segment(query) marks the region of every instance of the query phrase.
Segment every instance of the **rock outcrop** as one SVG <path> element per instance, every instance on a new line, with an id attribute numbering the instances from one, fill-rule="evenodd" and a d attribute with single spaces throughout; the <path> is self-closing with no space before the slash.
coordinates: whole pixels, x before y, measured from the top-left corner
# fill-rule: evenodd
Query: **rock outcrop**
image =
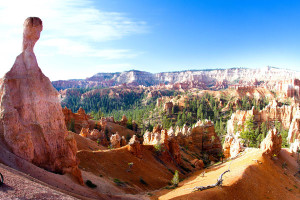
<path id="1" fill-rule="evenodd" d="M 198 121 L 194 127 L 189 127 L 186 125 L 183 126 L 183 128 L 176 127 L 175 132 L 173 128 L 171 128 L 168 131 L 159 126 L 154 127 L 153 132 L 145 131 L 144 135 L 143 145 L 164 145 L 166 149 L 172 156 L 177 163 L 181 163 L 180 146 L 187 148 L 191 151 L 199 154 L 206 153 L 212 155 L 216 158 L 222 150 L 222 146 L 219 138 L 215 132 L 214 128 L 214 124 L 208 120 L 203 121 Z"/>
<path id="2" fill-rule="evenodd" d="M 76 112 L 78 113 L 73 113 L 71 110 L 66 107 L 62 110 L 65 117 L 65 122 L 68 129 L 79 134 L 81 132 L 82 128 L 93 128 L 90 126 L 92 126 L 90 121 L 91 117 L 85 113 L 84 109 L 82 108 L 78 108 L 80 109 Z M 72 129 L 74 130 L 71 130 Z"/>
<path id="3" fill-rule="evenodd" d="M 288 142 L 293 143 L 296 139 L 300 139 L 300 109 L 296 114 L 291 123 L 290 128 L 288 134 Z"/>
<path id="4" fill-rule="evenodd" d="M 290 144 L 290 151 L 294 153 L 296 153 L 299 149 L 300 151 L 300 110 L 298 110 L 296 114 L 291 123 L 290 128 L 288 133 L 288 137 L 287 139 Z"/>
<path id="5" fill-rule="evenodd" d="M 126 127 L 128 120 L 126 116 L 124 115 L 123 114 L 121 121 L 120 120 L 120 125 L 125 126 Z"/>
<path id="6" fill-rule="evenodd" d="M 272 129 L 276 121 L 280 122 L 284 128 L 289 130 L 287 139 L 291 146 L 291 151 L 296 153 L 295 149 L 300 145 L 298 141 L 300 140 L 300 105 L 297 103 L 293 103 L 289 106 L 281 104 L 274 100 L 273 100 L 262 110 L 258 111 L 253 108 L 251 110 L 245 111 L 238 110 L 234 113 L 232 115 L 230 120 L 228 120 L 227 127 L 227 133 L 233 135 L 235 131 L 239 131 L 239 127 L 243 127 L 246 121 L 249 117 L 253 117 L 255 123 L 260 126 L 264 122 L 268 122 L 268 129 Z"/>
<path id="7" fill-rule="evenodd" d="M 178 141 L 173 137 L 169 138 L 168 137 L 165 141 L 166 147 L 174 159 L 176 163 L 180 164 L 182 162 L 181 160 L 180 147 Z"/>
<path id="8" fill-rule="evenodd" d="M 234 133 L 234 129 L 236 125 L 239 126 L 243 126 L 243 125 L 248 117 L 253 116 L 254 121 L 261 125 L 262 122 L 266 122 L 268 121 L 270 126 L 269 129 L 277 121 L 281 122 L 284 128 L 289 128 L 291 124 L 293 117 L 295 116 L 299 106 L 298 104 L 295 104 L 291 106 L 281 105 L 276 101 L 274 100 L 269 103 L 264 109 L 259 111 L 253 108 L 250 110 L 245 111 L 239 110 L 238 110 L 234 113 L 232 115 L 230 120 L 228 120 L 227 127 L 227 132 L 230 133 Z"/>
<path id="9" fill-rule="evenodd" d="M 144 134 L 143 139 L 143 145 L 149 145 L 158 146 L 163 149 L 163 159 L 168 160 L 172 160 L 176 162 L 177 164 L 181 163 L 180 147 L 176 137 L 169 137 L 168 132 L 165 128 L 164 130 L 159 124 L 158 126 L 154 127 L 153 132 L 146 131 Z"/>
<path id="10" fill-rule="evenodd" d="M 87 138 L 96 142 L 101 145 L 105 146 L 106 148 L 109 144 L 109 142 L 108 142 L 106 137 L 104 131 L 100 131 L 97 129 L 90 130 L 89 128 L 82 128 L 82 129 L 79 135 L 83 137 Z"/>
<path id="11" fill-rule="evenodd" d="M 164 111 L 169 115 L 173 114 L 172 113 L 173 103 L 171 102 L 166 102 L 164 106 Z"/>
<path id="12" fill-rule="evenodd" d="M 282 80 L 277 82 L 275 87 L 276 89 L 277 94 L 282 95 L 283 95 L 284 98 L 293 97 L 300 97 L 300 80 L 298 79 L 290 79 L 288 80 Z"/>
<path id="13" fill-rule="evenodd" d="M 58 93 L 53 87 L 50 81 L 42 72 L 38 65 L 33 49 L 35 44 L 38 40 L 43 27 L 42 22 L 38 17 L 30 17 L 25 20 L 23 38 L 23 51 L 17 58 L 11 70 L 5 74 L 0 90 L 0 96 L 1 100 L 0 107 L 0 128 L 1 140 L 3 139 L 9 150 L 18 156 L 46 170 L 58 173 L 71 173 L 78 178 L 79 182 L 83 184 L 81 173 L 78 167 L 79 160 L 76 157 L 77 148 L 75 139 L 68 132 L 65 124 L 64 117 L 60 103 L 58 99 Z"/>
<path id="14" fill-rule="evenodd" d="M 238 132 L 235 134 L 228 133 L 225 137 L 225 140 L 223 146 L 223 151 L 225 158 L 233 158 L 237 156 L 242 150 L 243 152 L 242 142 L 240 138 L 239 137 L 239 132 Z"/>
<path id="15" fill-rule="evenodd" d="M 185 125 L 182 129 L 178 128 L 176 128 L 175 135 L 180 145 L 184 147 L 188 147 L 191 151 L 199 153 L 204 152 L 208 153 L 209 154 L 213 154 L 217 156 L 222 150 L 222 147 L 221 142 L 215 131 L 213 122 L 212 122 L 208 120 L 203 121 L 199 120 L 195 125 L 194 127 L 188 127 Z"/>
<path id="16" fill-rule="evenodd" d="M 266 137 L 262 142 L 260 146 L 261 150 L 263 150 L 263 154 L 264 154 L 271 157 L 274 155 L 278 155 L 281 149 L 282 139 L 281 135 L 278 135 L 276 129 L 274 128 L 269 131 Z"/>
<path id="17" fill-rule="evenodd" d="M 139 158 L 142 158 L 142 146 L 136 135 L 133 135 L 133 136 L 130 140 L 128 144 L 128 151 L 132 153 L 134 155 Z"/>
<path id="18" fill-rule="evenodd" d="M 118 133 L 114 134 L 110 137 L 110 139 L 111 147 L 114 148 L 120 148 L 121 146 L 121 138 Z"/>
<path id="19" fill-rule="evenodd" d="M 191 161 L 191 165 L 192 163 L 194 165 L 196 169 L 203 169 L 205 165 L 204 164 L 203 160 L 195 159 Z"/>

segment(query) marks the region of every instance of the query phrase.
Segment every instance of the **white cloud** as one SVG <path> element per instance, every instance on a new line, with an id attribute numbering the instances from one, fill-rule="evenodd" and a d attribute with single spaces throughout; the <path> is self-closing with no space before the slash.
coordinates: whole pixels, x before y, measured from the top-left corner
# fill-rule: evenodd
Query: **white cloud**
<path id="1" fill-rule="evenodd" d="M 64 55 L 66 55 L 76 57 L 95 57 L 107 59 L 132 58 L 136 56 L 141 53 L 134 53 L 129 49 L 99 49 L 87 44 L 83 42 L 75 41 L 69 39 L 63 38 L 59 39 L 54 39 L 42 40 L 40 43 L 41 46 L 50 47 L 55 47 L 59 54 Z"/>
<path id="2" fill-rule="evenodd" d="M 101 48 L 101 42 L 121 39 L 128 35 L 139 34 L 147 32 L 147 22 L 134 20 L 130 18 L 124 13 L 102 11 L 96 8 L 92 1 L 88 0 L 11 0 L 7 1 L 1 0 L 0 7 L 0 30 L 1 34 L 0 39 L 0 75 L 2 76 L 12 65 L 15 58 L 21 51 L 22 37 L 22 25 L 25 19 L 30 16 L 37 16 L 42 19 L 44 27 L 40 40 L 37 45 L 36 51 L 41 52 L 40 56 L 44 54 L 53 55 L 50 57 L 55 57 L 56 55 L 74 57 L 98 57 L 101 59 L 121 59 L 132 58 L 140 54 L 130 49 L 116 48 L 105 49 Z"/>
<path id="3" fill-rule="evenodd" d="M 143 33 L 147 31 L 146 22 L 142 21 L 134 21 L 129 18 L 123 13 L 101 11 L 93 7 L 92 2 L 87 0 L 28 0 L 24 1 L 16 0 L 6 1 L 0 3 L 0 24 L 3 25 L 16 28 L 15 30 L 20 29 L 20 24 L 29 16 L 37 16 L 41 18 L 45 26 L 45 29 L 48 33 L 49 38 L 58 36 L 63 37 L 81 37 L 87 40 L 102 41 L 117 39 L 119 39 L 127 35 L 139 33 Z"/>

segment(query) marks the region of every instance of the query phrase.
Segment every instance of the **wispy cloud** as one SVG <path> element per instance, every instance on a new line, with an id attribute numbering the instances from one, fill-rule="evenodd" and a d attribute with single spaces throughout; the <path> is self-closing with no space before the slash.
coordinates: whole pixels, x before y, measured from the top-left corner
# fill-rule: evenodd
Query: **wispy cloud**
<path id="1" fill-rule="evenodd" d="M 147 31 L 146 22 L 132 20 L 123 13 L 113 12 L 105 12 L 94 8 L 92 2 L 87 0 L 51 0 L 47 1 L 39 0 L 28 0 L 24 1 L 14 0 L 1 2 L 0 7 L 0 24 L 18 29 L 17 25 L 19 26 L 21 21 L 22 23 L 27 16 L 40 16 L 46 26 L 46 30 L 49 34 L 49 38 L 59 35 L 61 37 L 81 37 L 87 40 L 103 41 L 119 39 L 127 35 L 139 33 L 143 33 Z"/>
<path id="2" fill-rule="evenodd" d="M 99 49 L 88 44 L 84 42 L 78 41 L 74 41 L 70 39 L 65 38 L 61 38 L 59 39 L 49 39 L 41 41 L 40 45 L 47 47 L 52 47 L 56 48 L 57 52 L 62 55 L 66 55 L 74 57 L 96 57 L 106 59 L 116 59 L 127 58 L 131 58 L 135 57 L 141 53 L 135 53 L 129 49 Z"/>
<path id="3" fill-rule="evenodd" d="M 27 17 L 32 16 L 38 16 L 43 20 L 44 28 L 38 47 L 41 52 L 46 53 L 48 48 L 52 49 L 52 54 L 56 55 L 90 57 L 98 57 L 101 59 L 118 59 L 133 58 L 141 53 L 130 49 L 118 48 L 103 49 L 101 43 L 107 41 L 121 39 L 129 35 L 147 33 L 147 22 L 131 19 L 126 13 L 112 12 L 106 12 L 96 8 L 92 1 L 88 0 L 26 0 L 26 1 L 12 0 L 8 1 L 1 1 L 0 8 L 0 30 L 1 34 L 0 41 L 0 64 L 5 65 L 10 63 L 9 68 L 12 64 L 12 61 L 21 50 L 22 32 L 22 24 Z"/>

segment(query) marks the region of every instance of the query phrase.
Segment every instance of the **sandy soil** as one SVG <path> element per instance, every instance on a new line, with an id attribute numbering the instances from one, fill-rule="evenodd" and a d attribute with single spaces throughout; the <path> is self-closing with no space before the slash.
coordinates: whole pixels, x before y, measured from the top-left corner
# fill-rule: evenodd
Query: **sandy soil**
<path id="1" fill-rule="evenodd" d="M 138 158 L 132 154 L 127 150 L 127 146 L 112 150 L 92 151 L 79 151 L 77 155 L 81 162 L 80 163 L 79 167 L 84 170 L 90 172 L 96 176 L 101 176 L 114 185 L 116 185 L 122 190 L 126 192 L 135 194 L 148 191 L 155 190 L 168 185 L 169 181 L 172 179 L 173 175 L 168 169 L 175 171 L 176 167 L 170 163 L 161 162 L 155 158 L 153 151 L 150 150 L 153 146 L 143 146 L 143 155 L 142 159 Z M 119 180 L 123 183 L 117 184 L 115 183 L 114 178 Z M 128 163 L 133 163 L 133 165 L 130 169 Z"/>
<path id="2" fill-rule="evenodd" d="M 108 130 L 112 133 L 114 133 L 118 132 L 118 133 L 121 137 L 124 136 L 126 138 L 127 135 L 130 135 L 131 137 L 137 133 L 127 128 L 115 123 L 109 122 L 107 122 L 107 126 Z"/>
<path id="3" fill-rule="evenodd" d="M 68 132 L 71 133 L 73 135 L 77 143 L 77 146 L 78 150 L 84 150 L 93 151 L 102 150 L 106 150 L 107 148 L 101 145 L 99 145 L 95 142 L 87 138 L 85 138 L 81 136 L 78 134 L 72 132 Z"/>
<path id="4" fill-rule="evenodd" d="M 260 149 L 247 149 L 244 155 L 237 158 L 230 162 L 230 161 L 210 169 L 205 169 L 205 174 L 203 178 L 201 174 L 203 171 L 196 172 L 194 175 L 180 183 L 178 188 L 171 190 L 161 190 L 155 193 L 151 198 L 163 200 L 168 199 L 187 199 L 191 200 L 206 199 L 244 199 L 242 200 L 251 199 L 287 199 L 291 200 L 296 199 L 300 199 L 300 180 L 294 176 L 297 170 L 297 164 L 294 159 L 286 150 L 282 150 L 279 156 L 272 159 L 262 156 Z M 204 186 L 216 183 L 219 175 L 228 169 L 230 164 L 230 172 L 225 174 L 224 177 L 223 187 L 217 187 L 202 191 L 193 192 L 192 189 L 197 186 Z M 286 167 L 283 167 L 283 163 L 287 163 Z"/>
<path id="5" fill-rule="evenodd" d="M 4 177 L 4 184 L 0 188 L 0 199 L 4 200 L 7 199 L 25 199 L 38 200 L 42 199 L 46 200 L 59 199 L 65 200 L 76 199 L 78 198 L 73 197 L 55 190 L 47 186 L 42 184 L 37 180 L 29 176 L 18 171 L 12 169 L 0 163 L 0 171 Z"/>
<path id="6" fill-rule="evenodd" d="M 102 199 L 106 200 L 114 199 L 118 200 L 125 199 L 142 199 L 138 196 L 127 195 L 109 182 L 102 178 L 94 175 L 83 172 L 83 178 L 84 182 L 87 180 L 92 180 L 97 183 L 97 189 L 92 189 L 86 186 L 81 186 L 74 178 L 67 174 L 63 175 L 56 174 L 49 172 L 34 165 L 18 157 L 10 152 L 5 148 L 5 144 L 0 142 L 0 162 L 8 166 L 10 170 L 18 171 L 22 172 L 21 176 L 25 175 L 31 180 L 38 183 L 57 191 L 64 193 L 75 198 L 82 199 Z M 24 177 L 20 178 L 16 177 L 16 181 L 22 182 Z M 100 190 L 104 188 L 107 190 L 111 190 L 111 192 L 107 192 Z M 23 189 L 24 194 L 28 193 Z M 21 195 L 22 190 L 18 190 Z M 30 199 L 29 197 L 24 199 Z M 41 197 L 38 199 L 42 199 Z"/>

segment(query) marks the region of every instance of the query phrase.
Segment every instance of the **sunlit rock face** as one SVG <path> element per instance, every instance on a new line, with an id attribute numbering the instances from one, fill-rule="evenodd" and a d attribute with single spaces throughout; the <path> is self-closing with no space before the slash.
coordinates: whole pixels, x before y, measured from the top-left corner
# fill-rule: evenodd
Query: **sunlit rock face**
<path id="1" fill-rule="evenodd" d="M 121 138 L 117 132 L 116 134 L 114 134 L 110 137 L 111 147 L 114 148 L 120 148 L 121 146 Z"/>
<path id="2" fill-rule="evenodd" d="M 300 143 L 299 145 L 300 135 L 300 107 L 299 103 L 293 103 L 289 106 L 283 105 L 275 100 L 273 100 L 263 109 L 259 111 L 254 109 L 254 107 L 250 110 L 245 111 L 239 110 L 233 113 L 230 119 L 227 123 L 227 132 L 229 136 L 232 135 L 242 127 L 245 125 L 247 119 L 253 117 L 254 122 L 260 125 L 264 122 L 268 124 L 268 130 L 275 126 L 274 125 L 276 121 L 281 122 L 283 128 L 289 130 L 287 140 L 290 145 L 290 150 L 295 153 L 297 152 L 297 149 L 300 149 Z M 227 148 L 229 143 L 228 143 L 226 144 Z M 229 137 L 227 141 L 229 142 Z"/>
<path id="3" fill-rule="evenodd" d="M 291 125 L 288 134 L 288 139 L 287 137 L 289 144 L 290 142 L 290 151 L 294 153 L 297 153 L 300 148 L 300 111 L 299 108 L 296 114 L 291 123 Z"/>
<path id="4" fill-rule="evenodd" d="M 162 89 L 167 88 L 176 90 L 181 89 L 201 88 L 202 89 L 223 89 L 229 87 L 238 89 L 238 88 L 246 86 L 256 87 L 257 86 L 265 86 L 269 88 L 273 88 L 282 92 L 287 96 L 299 96 L 300 89 L 299 91 L 300 84 L 296 81 L 281 81 L 284 80 L 291 80 L 300 79 L 300 72 L 289 70 L 269 67 L 258 69 L 235 68 L 225 69 L 203 70 L 194 70 L 190 71 L 188 70 L 176 72 L 165 72 L 153 74 L 148 72 L 132 70 L 130 71 L 111 73 L 98 73 L 91 77 L 85 79 L 75 80 L 54 81 L 53 83 L 55 87 L 61 89 L 83 87 L 81 88 L 92 87 L 96 87 L 100 86 L 105 87 L 121 85 L 126 86 L 157 86 Z M 238 84 L 236 86 L 236 80 L 240 80 Z"/>
<path id="5" fill-rule="evenodd" d="M 239 132 L 235 133 L 237 134 L 227 133 L 226 137 L 225 135 L 225 140 L 223 146 L 223 150 L 225 158 L 233 158 L 237 156 L 242 150 L 243 152 L 243 148 L 241 139 L 239 137 Z"/>
<path id="6" fill-rule="evenodd" d="M 267 136 L 266 137 L 262 142 L 260 146 L 262 147 L 259 147 L 263 150 L 263 154 L 270 156 L 277 155 L 278 155 L 281 149 L 282 142 L 282 138 L 280 134 L 278 134 L 275 128 L 269 131 Z"/>
<path id="7" fill-rule="evenodd" d="M 40 36 L 43 26 L 41 19 L 34 17 L 30 17 L 25 20 L 24 27 L 22 53 L 17 57 L 15 62 L 10 71 L 6 73 L 2 80 L 0 91 L 1 102 L 0 105 L 0 130 L 1 138 L 6 144 L 8 149 L 18 156 L 34 164 L 47 170 L 59 173 L 63 173 L 68 172 L 74 174 L 82 184 L 81 172 L 77 169 L 79 161 L 76 157 L 77 148 L 75 139 L 69 135 L 67 131 L 61 106 L 58 98 L 58 93 L 53 87 L 50 81 L 42 72 L 38 65 L 33 49 Z"/>
<path id="8" fill-rule="evenodd" d="M 130 152 L 134 155 L 139 158 L 142 158 L 142 146 L 136 135 L 133 135 L 133 136 L 130 140 L 128 144 L 128 148 L 127 146 L 129 152 Z"/>
<path id="9" fill-rule="evenodd" d="M 72 124 L 75 132 L 79 134 L 81 132 L 82 128 L 91 128 L 91 126 L 90 121 L 91 117 L 85 113 L 84 109 L 80 108 L 79 109 L 77 112 L 78 113 L 73 113 L 71 110 L 66 107 L 62 109 L 65 119 L 65 123 L 67 127 L 67 128 L 71 129 Z"/>

